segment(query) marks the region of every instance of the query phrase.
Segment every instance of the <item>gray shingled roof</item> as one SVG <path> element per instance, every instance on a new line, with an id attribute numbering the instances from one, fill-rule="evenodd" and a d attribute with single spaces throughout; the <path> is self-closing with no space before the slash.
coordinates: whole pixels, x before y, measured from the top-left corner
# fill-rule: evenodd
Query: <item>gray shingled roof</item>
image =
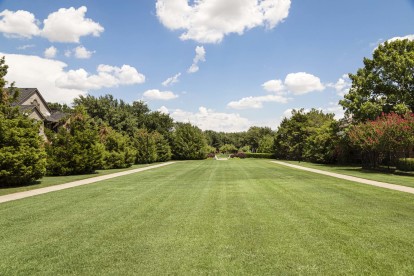
<path id="1" fill-rule="evenodd" d="M 19 92 L 19 96 L 17 100 L 17 104 L 21 104 L 22 103 L 37 91 L 37 89 L 35 88 L 18 88 Z"/>

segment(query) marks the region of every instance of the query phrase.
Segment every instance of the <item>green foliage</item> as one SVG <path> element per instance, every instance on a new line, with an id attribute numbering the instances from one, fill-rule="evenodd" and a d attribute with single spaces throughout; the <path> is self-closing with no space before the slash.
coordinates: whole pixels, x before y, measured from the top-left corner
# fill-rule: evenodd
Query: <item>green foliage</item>
<path id="1" fill-rule="evenodd" d="M 313 109 L 307 113 L 303 109 L 292 111 L 292 115 L 290 119 L 284 118 L 277 131 L 274 144 L 274 152 L 276 158 L 292 160 L 308 160 L 313 162 L 328 163 L 335 161 L 335 150 L 338 139 L 336 134 L 337 130 L 337 124 L 333 117 L 333 114 L 325 114 L 319 110 Z"/>
<path id="2" fill-rule="evenodd" d="M 16 115 L 14 119 L 6 118 L 0 113 L 0 186 L 12 186 L 28 184 L 40 178 L 45 174 L 46 168 L 46 155 L 43 144 L 44 142 L 42 138 L 39 134 L 39 130 L 40 124 L 21 115 Z"/>
<path id="3" fill-rule="evenodd" d="M 327 118 L 320 126 L 311 128 L 309 131 L 309 135 L 306 139 L 303 155 L 304 159 L 315 163 L 333 163 L 337 160 L 338 152 L 338 148 L 339 138 L 337 134 L 339 130 L 338 122 L 331 118 Z"/>
<path id="4" fill-rule="evenodd" d="M 156 146 L 157 160 L 155 161 L 162 162 L 163 162 L 171 160 L 172 155 L 171 148 L 167 139 L 165 139 L 163 135 L 157 132 L 152 133 L 152 134 L 155 140 Z"/>
<path id="5" fill-rule="evenodd" d="M 85 97 L 81 96 L 74 100 L 75 106 L 83 106 L 89 115 L 100 124 L 103 122 L 107 124 L 115 130 L 122 133 L 127 134 L 132 137 L 137 129 L 148 129 L 150 132 L 155 131 L 161 133 L 164 137 L 168 135 L 173 125 L 173 120 L 169 115 L 158 112 L 151 112 L 146 103 L 140 101 L 136 101 L 131 104 L 126 103 L 122 100 L 115 99 L 112 95 L 101 96 L 97 98 L 93 96 L 89 95 Z"/>
<path id="6" fill-rule="evenodd" d="M 133 144 L 136 150 L 136 155 L 135 164 L 145 164 L 152 163 L 157 161 L 157 146 L 155 137 L 145 129 L 138 129 L 134 134 L 133 140 Z"/>
<path id="7" fill-rule="evenodd" d="M 239 149 L 239 153 L 240 152 L 248 153 L 251 152 L 251 149 L 249 145 L 247 145 L 242 147 Z"/>
<path id="8" fill-rule="evenodd" d="M 235 153 L 239 150 L 232 144 L 226 144 L 220 147 L 220 152 L 225 153 Z"/>
<path id="9" fill-rule="evenodd" d="M 268 135 L 263 136 L 259 141 L 259 145 L 257 151 L 259 153 L 270 153 L 273 151 L 274 145 L 274 138 L 273 136 L 268 134 Z"/>
<path id="10" fill-rule="evenodd" d="M 69 118 L 66 124 L 58 129 L 58 133 L 51 139 L 51 143 L 46 147 L 48 155 L 47 173 L 50 175 L 67 175 L 93 173 L 96 169 L 103 167 L 103 159 L 105 152 L 105 147 L 100 141 L 98 127 L 96 123 L 86 114 L 85 110 L 81 108 L 77 108 L 74 113 Z"/>
<path id="11" fill-rule="evenodd" d="M 216 152 L 216 148 L 208 145 L 207 144 L 206 151 L 209 153 L 215 154 Z"/>
<path id="12" fill-rule="evenodd" d="M 382 113 L 387 113 L 394 112 L 401 115 L 409 111 L 414 112 L 414 97 L 411 96 L 414 91 L 414 41 L 404 40 L 398 40 L 391 42 L 386 42 L 382 44 L 374 51 L 372 59 L 364 58 L 364 67 L 358 70 L 356 74 L 348 74 L 352 82 L 352 86 L 349 92 L 340 103 L 346 111 L 346 115 L 352 117 L 354 121 L 361 122 L 359 121 L 373 120 Z"/>
<path id="13" fill-rule="evenodd" d="M 103 161 L 103 169 L 125 168 L 129 167 L 134 163 L 136 155 L 136 150 L 132 147 L 130 138 L 114 130 L 110 127 L 102 127 L 100 130 L 100 139 L 101 143 L 105 146 L 105 151 Z"/>
<path id="14" fill-rule="evenodd" d="M 245 157 L 248 158 L 265 159 L 274 159 L 274 154 L 270 153 L 245 153 Z"/>
<path id="15" fill-rule="evenodd" d="M 260 140 L 264 138 L 263 137 L 267 136 L 271 136 L 274 134 L 272 130 L 268 127 L 258 127 L 254 126 L 249 128 L 244 137 L 244 144 L 250 146 L 252 152 L 257 152 L 260 145 Z"/>
<path id="16" fill-rule="evenodd" d="M 188 123 L 177 123 L 174 130 L 173 135 L 173 139 L 172 150 L 174 159 L 181 160 L 194 160 L 205 159 L 207 156 L 207 143 L 203 133 L 199 128 Z"/>
<path id="17" fill-rule="evenodd" d="M 56 112 L 57 111 L 69 114 L 69 113 L 73 112 L 73 109 L 66 104 L 54 103 L 48 102 L 47 104 L 49 108 L 52 112 Z"/>
<path id="18" fill-rule="evenodd" d="M 19 92 L 12 86 L 7 90 L 3 87 L 8 83 L 4 80 L 8 67 L 3 56 L 0 60 L 0 186 L 14 186 L 28 184 L 40 178 L 45 174 L 46 166 L 46 156 L 43 144 L 45 143 L 39 133 L 40 123 L 28 118 L 20 113 L 17 107 L 13 107 L 12 104 Z"/>
<path id="19" fill-rule="evenodd" d="M 414 158 L 401 158 L 399 159 L 398 159 L 396 164 L 396 168 L 401 171 L 414 171 Z"/>

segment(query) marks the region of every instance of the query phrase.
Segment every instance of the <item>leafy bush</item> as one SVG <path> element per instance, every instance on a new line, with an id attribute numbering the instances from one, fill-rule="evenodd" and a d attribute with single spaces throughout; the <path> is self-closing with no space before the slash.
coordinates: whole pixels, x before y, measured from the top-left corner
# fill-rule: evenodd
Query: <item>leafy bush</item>
<path id="1" fill-rule="evenodd" d="M 250 158 L 265 159 L 274 159 L 274 154 L 270 153 L 247 153 L 245 154 L 246 158 Z"/>
<path id="2" fill-rule="evenodd" d="M 396 167 L 398 170 L 405 171 L 414 171 L 414 158 L 401 158 L 397 160 Z"/>

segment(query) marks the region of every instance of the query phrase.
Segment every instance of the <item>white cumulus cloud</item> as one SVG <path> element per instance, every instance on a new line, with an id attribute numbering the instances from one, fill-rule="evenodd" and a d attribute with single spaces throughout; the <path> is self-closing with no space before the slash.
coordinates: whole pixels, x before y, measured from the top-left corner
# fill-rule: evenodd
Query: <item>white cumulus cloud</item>
<path id="1" fill-rule="evenodd" d="M 228 107 L 234 109 L 259 109 L 263 108 L 263 103 L 269 102 L 286 103 L 290 100 L 289 99 L 283 96 L 279 95 L 265 95 L 267 96 L 263 96 L 251 97 L 253 96 L 243 98 L 237 101 L 233 101 L 227 104 Z"/>
<path id="2" fill-rule="evenodd" d="M 90 19 L 84 17 L 88 9 L 84 6 L 77 9 L 72 7 L 67 9 L 62 8 L 55 12 L 49 14 L 48 18 L 44 20 L 44 26 L 41 35 L 46 38 L 50 41 L 55 42 L 60 42 L 79 43 L 81 37 L 91 35 L 98 37 L 105 29 L 98 23 Z"/>
<path id="3" fill-rule="evenodd" d="M 262 88 L 266 91 L 272 93 L 265 96 L 255 96 L 245 97 L 237 101 L 233 101 L 227 104 L 227 107 L 234 109 L 259 109 L 263 108 L 263 104 L 267 102 L 286 103 L 292 99 L 288 96 L 291 94 L 296 95 L 300 95 L 316 91 L 321 91 L 325 89 L 325 87 L 321 82 L 319 78 L 310 74 L 302 72 L 297 73 L 292 73 L 287 75 L 284 82 L 278 79 L 274 80 L 270 80 L 262 84 Z"/>
<path id="4" fill-rule="evenodd" d="M 167 79 L 163 82 L 162 83 L 163 86 L 169 86 L 174 84 L 178 82 L 179 82 L 179 78 L 181 75 L 181 73 L 179 73 Z"/>
<path id="5" fill-rule="evenodd" d="M 91 51 L 87 50 L 84 46 L 78 46 L 73 50 L 76 58 L 81 59 L 89 59 L 92 55 L 94 52 L 95 51 Z"/>
<path id="6" fill-rule="evenodd" d="M 271 29 L 288 17 L 291 1 L 289 0 L 263 0 L 259 1 L 255 0 L 200 0 L 196 1 L 180 0 L 157 0 L 156 5 L 156 10 L 158 18 L 163 25 L 172 30 L 184 30 L 179 39 L 186 40 L 193 40 L 202 43 L 219 43 L 227 34 L 236 33 L 241 35 L 247 30 L 261 26 Z"/>
<path id="7" fill-rule="evenodd" d="M 58 51 L 54 46 L 52 46 L 50 47 L 46 49 L 45 48 L 44 55 L 47 58 L 54 58 L 56 55 Z"/>
<path id="8" fill-rule="evenodd" d="M 78 97 L 80 95 L 86 95 L 86 91 L 79 89 L 71 89 L 59 87 L 56 85 L 56 81 L 62 74 L 66 74 L 64 70 L 67 65 L 60 61 L 42 58 L 37 56 L 24 55 L 8 54 L 0 53 L 0 56 L 5 56 L 7 65 L 9 66 L 8 73 L 6 76 L 6 80 L 10 83 L 14 81 L 17 87 L 26 88 L 38 88 L 44 97 L 46 101 L 71 104 L 74 98 Z"/>
<path id="9" fill-rule="evenodd" d="M 105 30 L 99 23 L 95 22 L 91 19 L 85 17 L 87 10 L 86 6 L 83 6 L 77 9 L 73 7 L 66 9 L 67 8 L 62 8 L 57 11 L 50 14 L 48 16 L 43 22 L 43 28 L 40 28 L 39 20 L 36 19 L 34 14 L 23 10 L 13 11 L 5 10 L 0 13 L 0 30 L 6 37 L 17 37 L 30 38 L 34 36 L 41 36 L 46 38 L 52 42 L 58 42 L 79 43 L 81 37 L 90 35 L 95 36 L 99 36 Z"/>
<path id="10" fill-rule="evenodd" d="M 352 83 L 348 75 L 346 74 L 345 74 L 340 78 L 339 78 L 337 82 L 328 84 L 327 86 L 335 88 L 336 91 L 338 95 L 342 97 L 349 92 L 350 87 L 351 89 Z"/>
<path id="11" fill-rule="evenodd" d="M 9 37 L 19 37 L 30 38 L 39 34 L 40 32 L 37 21 L 35 17 L 32 13 L 23 10 L 19 10 L 15 12 L 13 11 L 6 10 L 0 12 L 0 32 Z"/>
<path id="12" fill-rule="evenodd" d="M 207 59 L 205 59 L 206 52 L 203 46 L 197 46 L 195 49 L 196 54 L 193 60 L 193 62 L 189 69 L 186 71 L 189 73 L 194 73 L 198 71 L 199 69 L 199 65 L 198 67 L 199 62 L 203 62 Z"/>
<path id="13" fill-rule="evenodd" d="M 148 90 L 143 93 L 143 98 L 149 100 L 171 100 L 179 97 L 176 95 L 172 92 L 170 91 L 162 91 L 155 89 L 150 89 L 152 90 Z"/>
<path id="14" fill-rule="evenodd" d="M 321 82 L 319 78 L 311 74 L 310 74 L 303 72 L 299 72 L 297 73 L 291 73 L 286 76 L 284 83 L 287 88 L 292 94 L 296 95 L 300 95 L 315 91 L 321 91 L 325 89 L 325 87 Z"/>
<path id="15" fill-rule="evenodd" d="M 71 70 L 62 74 L 56 80 L 56 86 L 63 88 L 85 90 L 95 90 L 105 88 L 116 87 L 120 85 L 125 85 L 140 84 L 145 82 L 145 76 L 137 71 L 135 68 L 128 65 L 124 65 L 121 67 L 100 64 L 97 69 L 97 74 L 90 74 L 82 68 L 75 70 Z"/>
<path id="16" fill-rule="evenodd" d="M 278 94 L 287 92 L 286 91 L 286 88 L 282 81 L 280 80 L 270 80 L 261 85 L 266 91 L 276 93 Z"/>
<path id="17" fill-rule="evenodd" d="M 161 106 L 157 111 L 161 112 L 163 114 L 169 114 L 169 111 L 167 107 L 163 106 Z"/>
<path id="18" fill-rule="evenodd" d="M 392 42 L 398 40 L 403 40 L 407 39 L 412 41 L 413 39 L 414 41 L 414 34 L 409 34 L 411 35 L 407 35 L 402 37 L 394 37 L 390 39 L 386 40 L 389 42 Z"/>
<path id="19" fill-rule="evenodd" d="M 239 114 L 235 113 L 227 113 L 217 112 L 211 109 L 204 107 L 200 107 L 197 112 L 190 112 L 179 109 L 170 112 L 170 115 L 175 121 L 188 123 L 189 122 L 197 126 L 203 130 L 209 130 L 231 132 L 245 131 L 253 124 L 246 118 L 242 118 Z"/>

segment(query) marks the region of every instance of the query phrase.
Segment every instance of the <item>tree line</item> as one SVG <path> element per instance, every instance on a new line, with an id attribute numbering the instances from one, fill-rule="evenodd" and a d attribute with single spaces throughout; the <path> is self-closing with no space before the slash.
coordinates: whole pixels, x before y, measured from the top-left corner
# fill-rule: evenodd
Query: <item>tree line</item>
<path id="1" fill-rule="evenodd" d="M 57 131 L 46 130 L 47 142 L 39 136 L 39 123 L 27 118 L 13 104 L 19 92 L 12 82 L 7 90 L 4 78 L 8 69 L 4 57 L 0 60 L 0 185 L 18 185 L 31 182 L 45 175 L 62 175 L 91 173 L 98 169 L 125 168 L 135 164 L 159 162 L 171 160 L 203 159 L 218 152 L 231 154 L 242 153 L 260 156 L 270 156 L 281 159 L 315 162 L 319 163 L 358 162 L 367 167 L 375 168 L 381 165 L 396 165 L 400 156 L 408 157 L 411 153 L 414 143 L 414 42 L 406 39 L 383 43 L 374 51 L 372 59 L 364 58 L 364 66 L 354 74 L 349 74 L 352 84 L 349 92 L 340 102 L 345 111 L 345 118 L 337 121 L 332 114 L 315 109 L 308 111 L 303 109 L 293 110 L 291 116 L 283 119 L 276 131 L 268 127 L 251 127 L 247 132 L 229 133 L 208 130 L 203 132 L 199 128 L 188 123 L 176 123 L 169 115 L 150 110 L 144 102 L 138 101 L 129 104 L 110 95 L 95 97 L 90 95 L 77 98 L 71 107 L 55 103 L 49 103 L 50 109 L 68 114 Z"/>

